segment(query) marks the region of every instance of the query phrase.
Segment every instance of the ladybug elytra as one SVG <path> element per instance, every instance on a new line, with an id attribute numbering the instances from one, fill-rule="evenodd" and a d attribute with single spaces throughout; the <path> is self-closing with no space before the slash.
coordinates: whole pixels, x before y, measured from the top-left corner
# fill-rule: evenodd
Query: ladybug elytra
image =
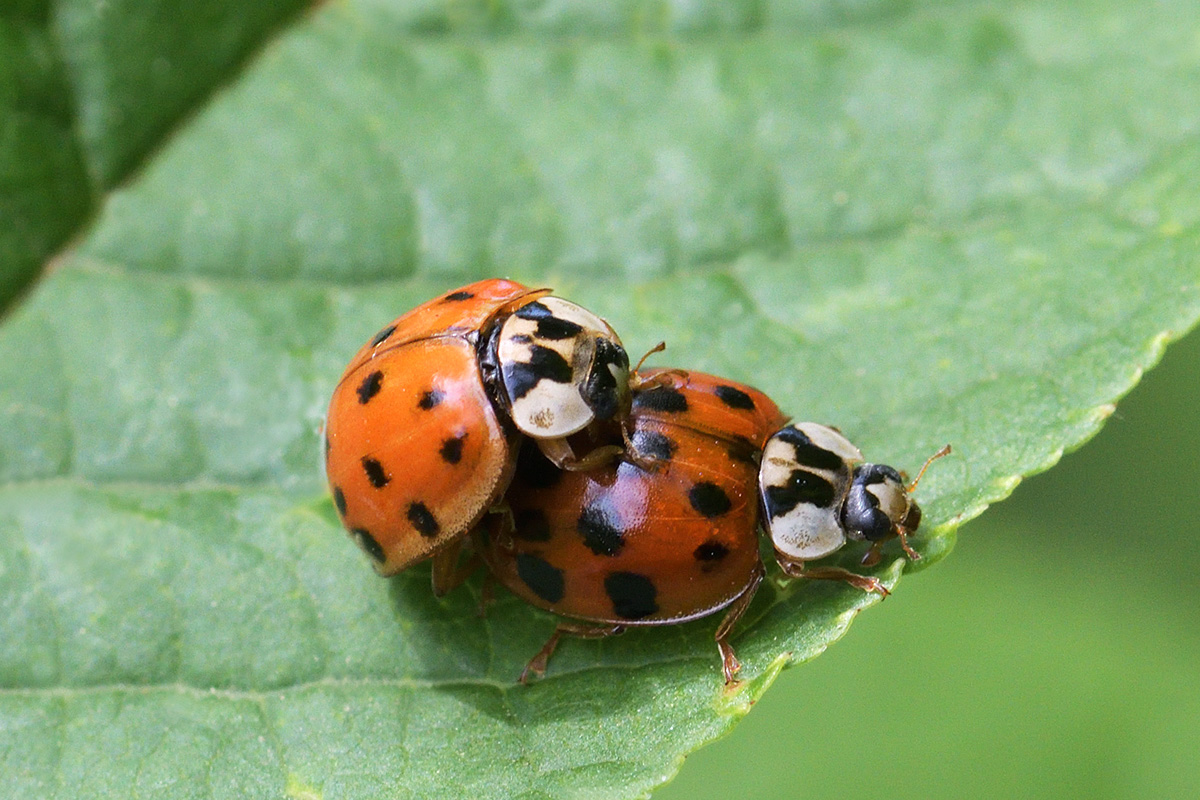
<path id="1" fill-rule="evenodd" d="M 480 553 L 499 582 L 533 605 L 583 623 L 562 623 L 522 676 L 542 673 L 562 634 L 591 637 L 615 634 L 627 627 L 679 623 L 727 610 L 716 636 L 727 682 L 740 667 L 727 639 L 735 623 L 748 606 L 764 574 L 758 547 L 757 455 L 769 435 L 786 421 L 774 403 L 758 390 L 704 374 L 674 370 L 652 370 L 642 375 L 627 423 L 632 453 L 616 462 L 579 473 L 558 470 L 528 448 L 506 496 L 511 515 L 511 530 L 495 530 L 475 537 Z"/>

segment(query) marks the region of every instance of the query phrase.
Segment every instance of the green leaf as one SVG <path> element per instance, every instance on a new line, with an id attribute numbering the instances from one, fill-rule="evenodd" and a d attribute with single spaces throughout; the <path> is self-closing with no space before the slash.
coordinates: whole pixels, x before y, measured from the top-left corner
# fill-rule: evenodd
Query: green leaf
<path id="1" fill-rule="evenodd" d="M 543 683 L 521 688 L 514 679 L 554 624 L 503 591 L 485 619 L 477 618 L 478 578 L 440 602 L 430 595 L 428 566 L 380 581 L 341 533 L 319 472 L 319 430 L 327 398 L 346 358 L 386 320 L 437 292 L 494 273 L 551 286 L 609 317 L 635 354 L 666 338 L 668 362 L 758 384 L 799 417 L 838 425 L 872 457 L 910 470 L 947 440 L 956 448 L 921 484 L 923 568 L 953 547 L 954 528 L 1095 432 L 1118 398 L 1200 314 L 1194 179 L 1200 172 L 1200 109 L 1190 100 L 1200 60 L 1191 37 L 1200 11 L 1184 2 L 1132 9 L 1113 0 L 1004 7 L 906 3 L 744 4 L 390 4 L 363 0 L 325 6 L 286 29 L 193 117 L 182 116 L 274 23 L 233 2 L 164 33 L 128 1 L 99 40 L 115 60 L 126 51 L 179 64 L 171 87 L 73 47 L 68 60 L 82 133 L 63 132 L 106 202 L 95 226 L 0 327 L 0 768 L 11 797 L 482 797 L 641 796 L 670 777 L 685 754 L 728 731 L 784 667 L 818 655 L 872 599 L 846 586 L 767 583 L 734 637 L 747 683 L 726 694 L 712 640 L 715 619 L 563 646 Z M 56 171 L 10 193 L 30 208 L 51 209 Z M 62 68 L 28 64 L 10 68 L 23 81 L 61 82 Z M 56 8 L 56 36 L 67 36 L 93 3 Z M 109 191 L 169 128 L 172 136 L 125 188 Z M 62 236 L 3 256 L 5 269 L 61 245 Z M 893 586 L 906 565 L 892 549 L 878 573 Z"/>
<path id="2" fill-rule="evenodd" d="M 183 4 L 166 0 L 9 0 L 0 14 L 0 310 L 35 276 L 43 261 L 83 225 L 95 207 L 96 196 L 111 189 L 160 143 L 174 124 L 195 107 L 245 59 L 272 29 L 292 16 L 304 0 L 246 4 L 232 0 L 197 0 Z"/>

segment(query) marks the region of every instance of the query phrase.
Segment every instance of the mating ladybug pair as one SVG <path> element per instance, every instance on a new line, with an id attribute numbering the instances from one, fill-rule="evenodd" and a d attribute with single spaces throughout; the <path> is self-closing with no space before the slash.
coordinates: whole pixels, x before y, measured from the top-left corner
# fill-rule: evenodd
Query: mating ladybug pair
<path id="1" fill-rule="evenodd" d="M 418 307 L 389 324 L 354 356 L 333 393 L 326 428 L 326 471 L 340 519 L 382 575 L 391 575 L 425 558 L 432 558 L 434 593 L 449 591 L 481 557 L 497 580 L 532 604 L 573 620 L 560 624 L 520 677 L 542 673 L 562 634 L 599 638 L 631 626 L 674 624 L 726 610 L 715 635 L 728 684 L 740 666 L 727 640 L 764 576 L 757 537 L 760 513 L 781 567 L 789 576 L 842 580 L 866 591 L 888 592 L 876 579 L 833 567 L 803 567 L 838 550 L 849 539 L 873 542 L 863 563 L 875 563 L 882 542 L 898 536 L 910 558 L 919 558 L 906 539 L 919 525 L 920 512 L 900 474 L 890 467 L 863 463 L 862 454 L 835 429 L 812 423 L 789 424 L 774 402 L 758 390 L 704 374 L 672 369 L 633 370 L 618 336 L 601 318 L 567 301 L 507 280 L 489 279 L 455 290 Z M 468 540 L 477 555 L 460 567 L 460 552 Z"/>

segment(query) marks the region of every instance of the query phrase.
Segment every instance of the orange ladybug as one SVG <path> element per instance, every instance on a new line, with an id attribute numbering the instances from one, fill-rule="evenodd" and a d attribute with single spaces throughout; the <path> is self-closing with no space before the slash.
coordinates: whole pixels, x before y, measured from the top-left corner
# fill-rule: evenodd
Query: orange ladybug
<path id="1" fill-rule="evenodd" d="M 434 556 L 434 590 L 440 594 L 451 585 L 460 540 L 489 510 L 507 487 L 514 469 L 520 433 L 532 437 L 556 465 L 576 469 L 604 462 L 623 449 L 616 443 L 576 458 L 566 438 L 594 422 L 623 418 L 630 406 L 628 357 L 615 332 L 602 319 L 575 304 L 508 280 L 488 279 L 451 291 L 411 310 L 384 327 L 354 355 L 333 392 L 326 421 L 325 460 L 327 477 L 340 519 L 381 575 L 391 575 L 426 557 Z"/>
<path id="2" fill-rule="evenodd" d="M 756 389 L 701 373 L 660 369 L 641 374 L 627 422 L 631 449 L 620 461 L 583 472 L 559 471 L 534 448 L 523 448 L 517 472 L 506 496 L 512 519 L 476 533 L 476 546 L 495 578 L 534 606 L 580 621 L 560 624 L 520 677 L 542 674 L 562 634 L 590 637 L 611 635 L 631 626 L 675 624 L 727 610 L 715 634 L 726 681 L 731 682 L 740 666 L 728 641 L 732 627 L 746 610 L 764 574 L 757 543 L 759 454 L 766 440 L 787 421 L 773 401 Z"/>

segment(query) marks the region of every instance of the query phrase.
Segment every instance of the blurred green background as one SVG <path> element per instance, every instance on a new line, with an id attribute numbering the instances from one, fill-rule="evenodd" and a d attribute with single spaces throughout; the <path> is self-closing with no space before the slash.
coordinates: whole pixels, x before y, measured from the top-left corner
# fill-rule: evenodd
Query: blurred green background
<path id="1" fill-rule="evenodd" d="M 731 736 L 688 757 L 679 778 L 654 794 L 654 800 L 698 800 L 702 798 L 922 798 L 958 797 L 1200 798 L 1200 500 L 1200 415 L 1196 414 L 1200 343 L 1199 331 L 1168 348 L 1162 364 L 1146 375 L 1098 436 L 1047 473 L 1026 480 L 1012 497 L 961 528 L 955 552 L 936 569 L 907 577 L 893 596 L 860 616 L 845 638 L 811 663 L 787 671 Z"/>

